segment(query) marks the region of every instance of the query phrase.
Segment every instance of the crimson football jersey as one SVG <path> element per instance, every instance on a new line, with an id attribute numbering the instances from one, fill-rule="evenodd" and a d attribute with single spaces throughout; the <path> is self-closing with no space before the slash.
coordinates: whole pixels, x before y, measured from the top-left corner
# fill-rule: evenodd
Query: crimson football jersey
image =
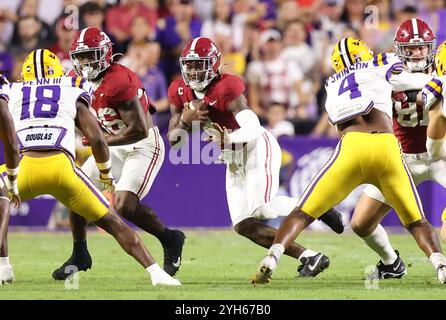
<path id="1" fill-rule="evenodd" d="M 208 115 L 211 121 L 217 123 L 222 127 L 233 130 L 240 128 L 233 113 L 228 108 L 231 103 L 244 92 L 245 88 L 243 81 L 237 76 L 229 74 L 224 74 L 213 80 L 204 97 L 204 102 L 207 106 L 209 113 Z M 173 81 L 169 87 L 168 92 L 170 103 L 180 110 L 182 109 L 185 102 L 190 102 L 198 98 L 195 94 L 184 82 L 182 78 L 180 78 Z"/>
<path id="2" fill-rule="evenodd" d="M 425 110 L 422 105 L 417 105 L 416 103 L 408 102 L 401 103 L 399 102 L 393 102 L 393 127 L 395 136 L 397 137 L 402 147 L 403 152 L 412 154 L 417 153 L 422 153 L 427 151 L 426 147 L 427 127 L 429 120 L 429 115 L 428 110 Z"/>
<path id="3" fill-rule="evenodd" d="M 94 91 L 91 107 L 95 110 L 99 122 L 104 129 L 113 134 L 118 134 L 126 125 L 120 116 L 118 110 L 118 105 L 130 100 L 136 96 L 138 97 L 143 108 L 144 113 L 150 112 L 152 115 L 154 112 L 154 108 L 149 98 L 146 94 L 139 77 L 130 69 L 118 63 L 112 63 L 106 71 L 98 87 Z"/>

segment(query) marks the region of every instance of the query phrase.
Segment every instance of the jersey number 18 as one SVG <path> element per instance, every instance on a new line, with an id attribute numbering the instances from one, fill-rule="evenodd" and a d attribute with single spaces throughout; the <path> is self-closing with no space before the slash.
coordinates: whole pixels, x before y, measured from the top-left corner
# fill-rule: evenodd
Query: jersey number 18
<path id="1" fill-rule="evenodd" d="M 47 86 L 38 86 L 35 91 L 35 101 L 31 102 L 31 93 L 32 87 L 22 87 L 23 98 L 22 103 L 21 120 L 27 119 L 31 117 L 31 108 L 32 110 L 32 114 L 34 118 L 55 118 L 59 109 L 60 87 L 56 85 L 49 85 Z"/>

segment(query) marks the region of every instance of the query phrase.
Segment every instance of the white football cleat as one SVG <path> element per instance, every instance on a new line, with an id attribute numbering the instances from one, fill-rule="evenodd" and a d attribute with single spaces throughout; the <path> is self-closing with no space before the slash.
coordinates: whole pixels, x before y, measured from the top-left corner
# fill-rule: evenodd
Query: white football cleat
<path id="1" fill-rule="evenodd" d="M 437 269 L 437 276 L 439 281 L 444 284 L 445 282 L 446 284 L 446 265 L 439 265 L 439 267 Z"/>
<path id="2" fill-rule="evenodd" d="M 0 285 L 6 283 L 10 284 L 13 283 L 14 279 L 14 276 L 12 267 L 9 263 L 8 265 L 4 265 L 0 266 Z"/>
<path id="3" fill-rule="evenodd" d="M 154 273 L 156 274 L 151 274 L 151 279 L 153 287 L 154 286 L 161 285 L 178 286 L 182 284 L 179 280 L 175 279 L 165 272 L 164 270 L 160 269 L 159 272 Z"/>
<path id="4" fill-rule="evenodd" d="M 261 262 L 259 268 L 256 273 L 253 277 L 251 281 L 252 284 L 261 284 L 270 283 L 272 279 L 272 274 L 273 274 L 276 267 L 277 267 L 277 263 L 276 258 L 272 255 L 267 255 Z"/>

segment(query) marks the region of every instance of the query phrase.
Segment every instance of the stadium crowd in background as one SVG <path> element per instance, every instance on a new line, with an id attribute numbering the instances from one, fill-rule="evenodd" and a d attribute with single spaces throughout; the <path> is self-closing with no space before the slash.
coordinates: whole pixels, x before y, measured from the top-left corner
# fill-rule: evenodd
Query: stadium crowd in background
<path id="1" fill-rule="evenodd" d="M 46 47 L 57 54 L 66 70 L 72 69 L 68 50 L 77 29 L 88 27 L 99 27 L 106 31 L 114 44 L 113 52 L 123 54 L 114 58 L 138 73 L 148 94 L 155 101 L 158 111 L 154 119 L 162 132 L 167 132 L 170 114 L 167 97 L 167 88 L 171 81 L 181 75 L 178 57 L 182 48 L 192 37 L 203 36 L 211 38 L 222 51 L 223 72 L 238 74 L 246 82 L 248 104 L 257 114 L 265 127 L 269 128 L 276 136 L 297 134 L 319 136 L 336 136 L 329 125 L 323 108 L 325 99 L 324 81 L 331 73 L 330 58 L 332 46 L 341 38 L 347 36 L 356 36 L 363 40 L 376 52 L 393 50 L 394 32 L 400 23 L 412 17 L 420 17 L 431 25 L 437 37 L 437 43 L 441 43 L 446 37 L 440 26 L 446 23 L 445 0 L 200 0 L 10 0 L 0 2 L 0 71 L 13 81 L 20 79 L 20 67 L 26 55 L 34 49 Z"/>

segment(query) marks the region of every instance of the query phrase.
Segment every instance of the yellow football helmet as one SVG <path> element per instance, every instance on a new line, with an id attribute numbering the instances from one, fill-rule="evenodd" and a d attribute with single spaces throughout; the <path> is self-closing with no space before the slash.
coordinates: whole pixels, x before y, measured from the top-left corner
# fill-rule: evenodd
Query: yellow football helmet
<path id="1" fill-rule="evenodd" d="M 436 71 L 438 76 L 442 76 L 446 74 L 446 41 L 443 41 L 438 47 L 436 51 L 435 60 Z"/>
<path id="2" fill-rule="evenodd" d="M 332 66 L 335 71 L 338 72 L 343 69 L 360 61 L 365 61 L 369 60 L 373 58 L 373 53 L 362 40 L 357 39 L 352 37 L 348 37 L 340 40 L 336 45 L 333 50 L 332 55 Z"/>
<path id="3" fill-rule="evenodd" d="M 22 67 L 22 77 L 24 81 L 31 81 L 39 78 L 55 78 L 63 76 L 64 72 L 62 65 L 59 59 L 55 54 L 50 51 L 46 49 L 38 49 L 33 51 L 26 57 Z"/>

